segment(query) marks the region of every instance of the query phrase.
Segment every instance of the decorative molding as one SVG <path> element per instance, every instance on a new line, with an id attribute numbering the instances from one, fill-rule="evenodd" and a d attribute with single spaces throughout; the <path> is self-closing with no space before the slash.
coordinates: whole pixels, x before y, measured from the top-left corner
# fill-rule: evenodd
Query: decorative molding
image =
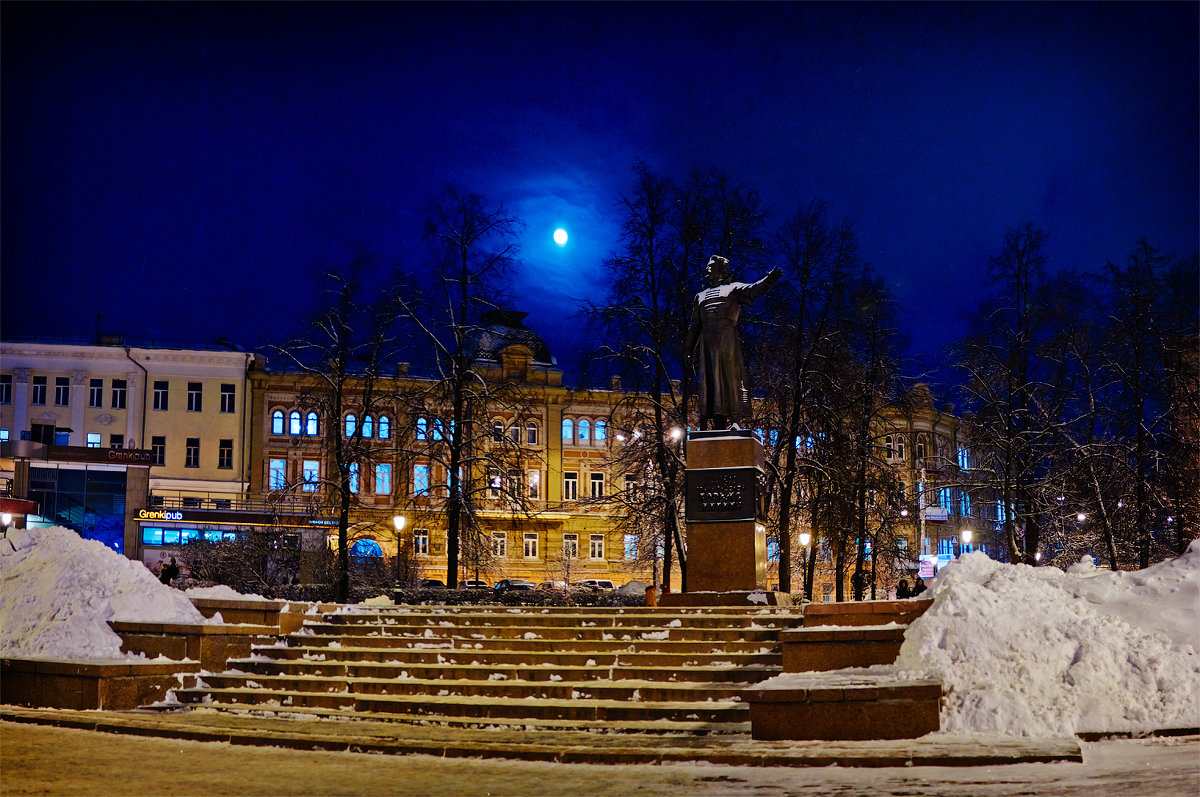
<path id="1" fill-rule="evenodd" d="M 116 420 L 114 416 L 108 413 L 103 413 L 95 417 L 95 422 L 100 425 L 106 427 L 114 423 Z"/>
<path id="2" fill-rule="evenodd" d="M 13 378 L 15 383 L 28 383 L 32 369 L 28 368 L 13 368 Z"/>
<path id="3" fill-rule="evenodd" d="M 82 369 L 72 370 L 72 376 L 73 384 L 82 386 L 86 383 L 89 377 L 89 371 Z"/>

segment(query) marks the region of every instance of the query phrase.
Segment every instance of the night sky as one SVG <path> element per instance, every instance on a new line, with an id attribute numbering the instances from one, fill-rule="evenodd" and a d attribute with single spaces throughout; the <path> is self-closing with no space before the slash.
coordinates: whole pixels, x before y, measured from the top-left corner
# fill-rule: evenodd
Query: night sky
<path id="1" fill-rule="evenodd" d="M 865 256 L 902 303 L 902 330 L 926 359 L 965 330 L 965 316 L 984 295 L 986 259 L 999 251 L 1006 228 L 1031 221 L 1048 231 L 1050 267 L 1098 270 L 1110 259 L 1121 263 L 1140 235 L 1167 251 L 1190 255 L 1200 239 L 1197 3 L 1181 4 L 535 4 L 205 5 L 4 3 L 2 13 L 2 333 L 7 336 L 92 336 L 99 311 L 102 331 L 136 339 L 206 345 L 222 335 L 249 348 L 296 331 L 313 306 L 314 274 L 347 263 L 359 249 L 419 266 L 421 222 L 430 199 L 452 182 L 502 203 L 525 223 L 516 303 L 567 366 L 591 345 L 574 313 L 581 301 L 603 296 L 603 260 L 618 246 L 618 200 L 638 161 L 679 180 L 694 166 L 714 166 L 759 191 L 777 223 L 802 202 L 825 198 L 835 218 L 854 217 Z M 564 248 L 551 239 L 559 225 L 571 234 Z"/>

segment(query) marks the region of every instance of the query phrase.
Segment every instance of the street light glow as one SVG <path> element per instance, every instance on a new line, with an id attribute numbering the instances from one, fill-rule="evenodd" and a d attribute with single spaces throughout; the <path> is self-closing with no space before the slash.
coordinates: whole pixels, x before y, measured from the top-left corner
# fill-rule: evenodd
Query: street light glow
<path id="1" fill-rule="evenodd" d="M 810 544 L 811 540 L 811 534 L 807 532 L 802 532 L 799 536 L 799 540 L 802 546 L 807 548 Z"/>
<path id="2" fill-rule="evenodd" d="M 395 529 L 397 533 L 402 532 L 406 524 L 406 517 L 402 515 L 395 515 L 393 518 L 393 522 Z"/>
<path id="3" fill-rule="evenodd" d="M 1083 522 L 1087 519 L 1087 515 L 1082 512 L 1078 512 L 1075 519 L 1079 522 Z"/>

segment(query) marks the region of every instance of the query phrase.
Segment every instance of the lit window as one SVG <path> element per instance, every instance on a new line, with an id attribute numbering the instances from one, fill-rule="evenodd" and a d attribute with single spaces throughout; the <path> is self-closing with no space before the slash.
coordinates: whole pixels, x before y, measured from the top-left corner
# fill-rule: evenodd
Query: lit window
<path id="1" fill-rule="evenodd" d="M 392 466 L 389 464 L 377 464 L 375 470 L 375 493 L 378 495 L 390 495 L 391 491 L 391 484 Z"/>
<path id="2" fill-rule="evenodd" d="M 297 411 L 292 411 L 289 415 L 289 434 L 294 435 L 300 435 L 302 430 L 301 417 L 300 413 Z"/>
<path id="3" fill-rule="evenodd" d="M 594 499 L 599 499 L 604 497 L 604 473 L 592 472 L 590 475 L 590 497 Z"/>
<path id="4" fill-rule="evenodd" d="M 624 559 L 628 561 L 633 560 L 637 558 L 637 536 L 633 534 L 624 534 Z"/>
<path id="5" fill-rule="evenodd" d="M 779 542 L 773 538 L 767 541 L 767 559 L 773 561 L 778 561 L 779 557 Z"/>
<path id="6" fill-rule="evenodd" d="M 532 422 L 529 422 L 526 427 L 526 443 L 530 445 L 538 445 L 538 434 L 539 430 L 537 424 Z"/>
<path id="7" fill-rule="evenodd" d="M 70 394 L 70 381 L 68 377 L 56 377 L 55 382 L 56 391 L 55 392 L 55 406 L 68 406 Z"/>
<path id="8" fill-rule="evenodd" d="M 564 472 L 563 500 L 570 501 L 578 500 L 578 476 L 577 472 Z"/>
<path id="9" fill-rule="evenodd" d="M 429 531 L 425 529 L 414 529 L 413 536 L 413 550 L 415 555 L 429 555 Z"/>
<path id="10" fill-rule="evenodd" d="M 563 534 L 563 554 L 564 558 L 574 559 L 578 557 L 579 550 L 578 547 L 578 535 L 573 533 Z"/>
<path id="11" fill-rule="evenodd" d="M 280 435 L 284 434 L 285 424 L 285 420 L 283 411 L 278 409 L 272 412 L 271 433 L 274 435 Z"/>
<path id="12" fill-rule="evenodd" d="M 960 495 L 960 514 L 964 516 L 971 516 L 971 506 L 970 497 L 967 492 L 963 491 Z"/>
<path id="13" fill-rule="evenodd" d="M 958 464 L 960 468 L 967 469 L 970 467 L 969 462 L 969 456 L 968 449 L 964 447 L 959 447 L 957 452 Z"/>
<path id="14" fill-rule="evenodd" d="M 381 415 L 378 419 L 378 439 L 382 440 L 386 440 L 390 438 L 390 418 L 386 415 Z"/>
<path id="15" fill-rule="evenodd" d="M 579 419 L 577 427 L 577 439 L 580 445 L 586 445 L 590 438 L 590 425 L 587 419 Z"/>
<path id="16" fill-rule="evenodd" d="M 348 438 L 352 437 L 355 431 L 357 421 L 355 413 L 347 413 L 345 417 L 344 428 L 345 437 Z"/>
<path id="17" fill-rule="evenodd" d="M 540 499 L 540 470 L 530 470 L 527 477 L 528 493 L 528 497 L 532 499 Z"/>
<path id="18" fill-rule="evenodd" d="M 220 390 L 220 413 L 225 414 L 233 414 L 235 411 L 236 395 L 236 385 L 226 383 L 221 385 Z"/>
<path id="19" fill-rule="evenodd" d="M 420 441 L 425 441 L 427 438 L 427 420 L 423 417 L 418 417 L 416 421 L 416 439 Z"/>
<path id="20" fill-rule="evenodd" d="M 372 416 L 368 415 L 363 417 L 362 434 L 362 438 L 369 438 L 373 437 L 374 431 L 374 424 Z"/>
<path id="21" fill-rule="evenodd" d="M 307 415 L 306 419 L 305 432 L 306 436 L 317 436 L 319 432 L 319 424 L 318 413 L 310 411 Z"/>
<path id="22" fill-rule="evenodd" d="M 430 485 L 430 466 L 427 464 L 419 464 L 414 466 L 414 495 L 424 495 L 429 493 Z"/>
<path id="23" fill-rule="evenodd" d="M 505 532 L 492 532 L 492 552 L 494 557 L 499 558 L 505 558 L 507 555 L 507 536 Z"/>
<path id="24" fill-rule="evenodd" d="M 304 460 L 302 464 L 302 468 L 304 480 L 303 491 L 308 492 L 316 492 L 320 481 L 320 463 L 316 460 Z"/>
<path id="25" fill-rule="evenodd" d="M 187 411 L 192 412 L 202 412 L 202 383 L 198 382 L 188 382 L 187 395 Z"/>
<path id="26" fill-rule="evenodd" d="M 167 411 L 169 408 L 169 380 L 154 381 L 153 404 L 153 409 L 157 411 Z"/>
<path id="27" fill-rule="evenodd" d="M 499 498 L 501 493 L 501 479 L 499 471 L 495 469 L 489 469 L 488 474 L 488 494 L 490 498 Z"/>
<path id="28" fill-rule="evenodd" d="M 349 467 L 349 489 L 352 494 L 358 494 L 360 490 L 359 481 L 359 463 L 351 463 Z"/>
<path id="29" fill-rule="evenodd" d="M 286 461 L 282 459 L 269 459 L 268 480 L 269 489 L 274 490 L 281 490 L 286 488 Z"/>
<path id="30" fill-rule="evenodd" d="M 523 554 L 525 558 L 538 558 L 538 534 L 535 532 L 526 532 L 523 536 Z"/>
<path id="31" fill-rule="evenodd" d="M 606 439 L 606 421 L 602 420 L 597 420 L 595 423 L 593 433 L 593 439 L 597 442 L 604 442 Z"/>
<path id="32" fill-rule="evenodd" d="M 87 433 L 86 438 L 86 447 L 93 448 L 99 448 L 101 444 L 101 437 L 100 433 Z"/>
<path id="33" fill-rule="evenodd" d="M 947 487 L 943 487 L 939 489 L 939 506 L 948 508 L 952 507 L 951 488 Z"/>
<path id="34" fill-rule="evenodd" d="M 600 534 L 591 534 L 589 541 L 589 558 L 596 560 L 600 560 L 604 559 L 604 535 Z"/>
<path id="35" fill-rule="evenodd" d="M 569 418 L 564 418 L 562 422 L 562 439 L 570 444 L 574 439 L 574 428 L 573 421 Z"/>

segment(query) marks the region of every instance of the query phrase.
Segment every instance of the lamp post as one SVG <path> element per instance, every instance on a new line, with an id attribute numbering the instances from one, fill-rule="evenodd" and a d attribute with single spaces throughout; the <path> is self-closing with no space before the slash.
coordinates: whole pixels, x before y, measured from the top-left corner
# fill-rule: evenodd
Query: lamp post
<path id="1" fill-rule="evenodd" d="M 973 537 L 973 531 L 969 529 L 965 529 L 961 531 L 961 535 L 964 547 L 964 553 L 970 552 L 970 547 Z"/>
<path id="2" fill-rule="evenodd" d="M 399 569 L 401 545 L 401 534 L 406 525 L 406 517 L 398 514 L 392 518 L 396 534 L 396 545 L 397 549 L 394 562 L 394 581 L 398 583 L 399 577 Z"/>
<path id="3" fill-rule="evenodd" d="M 802 532 L 799 536 L 799 540 L 804 549 L 804 553 L 802 567 L 802 595 L 807 598 L 808 575 L 807 571 L 808 567 L 809 549 L 811 541 L 811 534 L 808 532 Z"/>

